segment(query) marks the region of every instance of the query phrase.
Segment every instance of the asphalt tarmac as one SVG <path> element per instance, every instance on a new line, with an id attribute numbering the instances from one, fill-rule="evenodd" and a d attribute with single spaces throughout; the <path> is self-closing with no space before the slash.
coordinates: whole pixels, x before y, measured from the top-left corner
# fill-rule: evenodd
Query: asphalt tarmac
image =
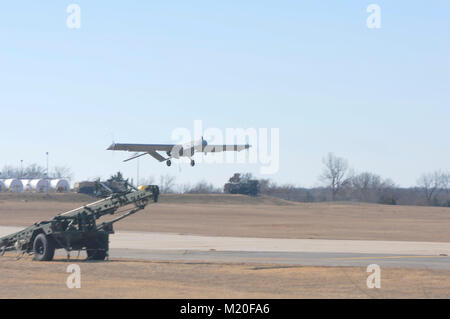
<path id="1" fill-rule="evenodd" d="M 226 263 L 266 263 L 268 267 L 259 267 L 263 269 L 270 268 L 280 268 L 310 266 L 357 266 L 366 267 L 372 264 L 376 264 L 382 267 L 413 268 L 424 269 L 439 269 L 450 270 L 450 256 L 433 256 L 411 255 L 375 254 L 348 253 L 280 252 L 275 252 L 271 251 L 265 252 L 233 251 L 209 251 L 187 250 L 151 250 L 129 249 L 119 249 L 115 248 L 110 250 L 110 258 L 128 258 L 163 261 L 167 260 L 174 261 L 181 261 L 195 263 L 213 263 L 217 262 Z"/>
<path id="2" fill-rule="evenodd" d="M 367 266 L 371 264 L 376 264 L 382 267 L 405 267 L 439 269 L 450 269 L 450 243 L 434 242 L 386 241 L 317 239 L 289 239 L 267 238 L 229 237 L 204 236 L 181 234 L 120 231 L 110 237 L 110 258 L 127 258 L 153 260 L 182 261 L 197 263 L 211 263 L 215 262 L 236 263 L 253 263 L 265 264 L 270 267 L 333 266 Z M 0 237 L 19 231 L 23 227 L 12 227 L 0 226 Z M 71 258 L 75 258 L 78 254 L 72 251 Z M 58 255 L 65 254 L 63 250 L 59 250 Z"/>

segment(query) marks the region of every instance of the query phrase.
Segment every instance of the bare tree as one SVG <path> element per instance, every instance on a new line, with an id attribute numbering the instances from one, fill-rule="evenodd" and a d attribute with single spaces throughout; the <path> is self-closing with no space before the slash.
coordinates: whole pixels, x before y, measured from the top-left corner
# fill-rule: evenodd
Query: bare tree
<path id="1" fill-rule="evenodd" d="M 434 172 L 422 174 L 418 180 L 418 186 L 422 189 L 426 199 L 428 205 L 432 205 L 433 201 L 436 201 L 438 196 L 441 191 L 445 190 L 448 186 L 448 174 L 440 170 Z"/>
<path id="2" fill-rule="evenodd" d="M 373 200 L 373 195 L 374 191 L 381 187 L 381 177 L 377 175 L 368 172 L 364 172 L 359 174 L 352 177 L 350 181 L 352 188 L 356 194 L 357 199 L 363 201 L 369 201 Z"/>
<path id="3" fill-rule="evenodd" d="M 70 168 L 65 166 L 55 166 L 51 172 L 50 176 L 53 178 L 58 178 L 56 179 L 63 178 L 64 178 L 70 181 L 72 180 L 73 176 L 73 174 Z"/>
<path id="4" fill-rule="evenodd" d="M 321 176 L 320 175 L 320 179 L 325 182 L 327 187 L 331 190 L 332 200 L 336 200 L 336 197 L 349 182 L 349 177 L 347 176 L 349 169 L 347 160 L 343 158 L 338 157 L 331 153 L 327 153 L 329 154 L 323 159 L 323 163 L 325 167 Z"/>
<path id="5" fill-rule="evenodd" d="M 392 191 L 396 186 L 392 180 L 388 179 L 383 179 L 378 175 L 368 172 L 364 172 L 350 177 L 350 185 L 354 198 L 360 201 L 369 202 L 386 202 L 392 203 L 396 202 L 396 198 L 394 193 Z"/>
<path id="6" fill-rule="evenodd" d="M 444 187 L 446 195 L 446 206 L 449 207 L 450 207 L 450 171 L 447 171 L 444 176 Z"/>
<path id="7" fill-rule="evenodd" d="M 147 177 L 141 178 L 140 180 L 140 184 L 143 185 L 151 185 L 155 184 L 155 178 L 153 176 L 149 176 Z"/>
<path id="8" fill-rule="evenodd" d="M 17 168 L 10 165 L 5 165 L 2 170 L 0 174 L 0 177 L 3 178 L 19 178 L 19 175 L 21 175 L 21 173 Z"/>
<path id="9" fill-rule="evenodd" d="M 33 179 L 46 178 L 47 176 L 47 169 L 37 164 L 32 164 L 28 166 L 25 168 L 23 176 L 28 179 Z"/>
<path id="10" fill-rule="evenodd" d="M 167 174 L 167 175 L 162 176 L 161 174 L 160 179 L 160 186 L 159 184 L 160 192 L 163 193 L 174 193 L 175 180 L 176 178 Z"/>
<path id="11" fill-rule="evenodd" d="M 44 167 L 34 163 L 22 168 L 11 166 L 4 166 L 1 174 L 0 174 L 2 178 L 22 178 L 29 179 L 52 178 L 65 178 L 70 181 L 72 179 L 73 175 L 69 167 L 63 166 L 57 166 L 51 171 L 49 176 L 47 176 L 47 171 Z"/>
<path id="12" fill-rule="evenodd" d="M 214 187 L 214 185 L 203 180 L 203 181 L 198 182 L 198 183 L 186 191 L 185 192 L 185 193 L 198 194 L 204 194 L 217 193 L 221 193 L 221 189 Z"/>
<path id="13" fill-rule="evenodd" d="M 447 197 L 449 197 L 448 194 L 449 196 L 450 188 L 450 172 L 446 172 L 444 175 L 444 188 L 447 194 Z"/>
<path id="14" fill-rule="evenodd" d="M 190 193 L 189 192 L 192 188 L 191 184 L 189 183 L 182 183 L 184 184 L 179 184 L 177 188 L 178 191 L 177 192 L 182 194 L 186 193 Z"/>
<path id="15" fill-rule="evenodd" d="M 260 190 L 261 194 L 269 194 L 270 196 L 271 190 L 271 189 L 276 187 L 276 184 L 269 179 L 259 179 Z"/>

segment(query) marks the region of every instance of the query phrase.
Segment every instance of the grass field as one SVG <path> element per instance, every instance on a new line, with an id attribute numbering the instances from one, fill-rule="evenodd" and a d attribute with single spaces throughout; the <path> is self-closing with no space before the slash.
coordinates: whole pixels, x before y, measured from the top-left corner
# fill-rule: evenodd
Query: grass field
<path id="1" fill-rule="evenodd" d="M 77 259 L 70 262 L 80 265 L 82 273 L 82 289 L 67 289 L 66 284 L 68 263 L 61 259 L 51 262 L 33 262 L 29 256 L 16 261 L 13 253 L 7 253 L 0 261 L 0 298 L 450 298 L 450 270 L 382 268 L 382 289 L 368 289 L 366 285 L 367 274 L 366 269 L 359 267 L 307 267 L 270 264 L 179 261 L 152 261 L 115 259 L 105 262 L 85 262 Z M 150 205 L 143 211 L 116 224 L 118 230 L 126 230 L 221 236 L 287 238 L 301 238 L 384 240 L 450 242 L 450 208 L 399 206 L 347 203 L 294 203 L 268 197 L 257 198 L 235 195 L 163 195 L 158 203 Z M 71 194 L 65 195 L 53 194 L 49 197 L 38 194 L 0 194 L 0 225 L 11 226 L 26 226 L 93 201 L 89 196 Z"/>
<path id="2" fill-rule="evenodd" d="M 115 259 L 107 262 L 86 262 L 73 260 L 69 263 L 62 259 L 51 262 L 32 262 L 30 256 L 18 261 L 10 254 L 0 259 L 0 298 L 450 298 L 450 271 L 440 270 L 383 268 L 381 275 L 381 289 L 367 289 L 366 281 L 368 274 L 365 268 L 357 267 L 291 267 L 262 264 L 217 263 L 191 262 L 124 260 Z M 67 266 L 72 263 L 79 265 L 81 270 L 81 288 L 67 289 L 66 282 L 68 275 Z"/>
<path id="3" fill-rule="evenodd" d="M 218 236 L 329 239 L 393 240 L 446 242 L 450 242 L 450 208 L 413 206 L 397 206 L 355 203 L 295 203 L 267 197 L 255 198 L 238 195 L 166 195 L 161 197 L 160 202 L 149 206 L 143 211 L 116 224 L 117 230 L 128 230 L 206 235 Z M 55 194 L 48 199 L 38 194 L 31 198 L 22 198 L 17 194 L 0 194 L 0 225 L 9 226 L 27 226 L 39 221 L 48 219 L 59 213 L 67 211 L 92 201 L 90 197 L 74 194 L 65 195 Z"/>

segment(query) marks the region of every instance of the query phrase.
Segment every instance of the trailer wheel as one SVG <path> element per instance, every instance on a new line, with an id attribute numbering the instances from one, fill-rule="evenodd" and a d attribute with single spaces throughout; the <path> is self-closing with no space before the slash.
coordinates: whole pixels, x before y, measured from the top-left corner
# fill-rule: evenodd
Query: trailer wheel
<path id="1" fill-rule="evenodd" d="M 34 260 L 41 261 L 50 261 L 53 259 L 55 250 L 55 246 L 52 239 L 44 234 L 38 234 L 34 240 L 33 244 Z"/>
<path id="2" fill-rule="evenodd" d="M 101 249 L 87 249 L 87 252 L 88 260 L 105 260 L 107 255 L 107 250 Z"/>
<path id="3" fill-rule="evenodd" d="M 87 259 L 90 260 L 105 260 L 108 255 L 109 247 L 109 240 L 107 236 L 106 237 L 99 239 L 96 243 L 92 243 L 88 246 L 86 250 L 87 254 Z"/>

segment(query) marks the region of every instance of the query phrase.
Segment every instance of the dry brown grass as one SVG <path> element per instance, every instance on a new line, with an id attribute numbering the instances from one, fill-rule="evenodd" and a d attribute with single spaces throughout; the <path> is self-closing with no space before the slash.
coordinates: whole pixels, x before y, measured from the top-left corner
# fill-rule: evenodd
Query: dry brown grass
<path id="1" fill-rule="evenodd" d="M 114 260 L 107 262 L 87 262 L 72 260 L 69 264 L 61 259 L 51 262 L 32 262 L 30 256 L 18 261 L 10 255 L 0 258 L 0 298 L 450 298 L 450 271 L 442 270 L 428 270 L 383 268 L 381 274 L 381 289 L 368 289 L 366 285 L 367 274 L 366 269 L 358 267 L 292 267 L 269 265 L 190 262 L 122 260 Z M 77 263 L 81 268 L 81 289 L 70 289 L 66 287 L 66 281 L 69 274 L 65 271 L 70 263 Z"/>
<path id="2" fill-rule="evenodd" d="M 120 260 L 95 263 L 72 261 L 82 267 L 82 289 L 68 289 L 65 284 L 68 274 L 66 270 L 68 263 L 62 260 L 51 262 L 32 262 L 30 257 L 16 261 L 11 253 L 0 259 L 0 298 L 450 298 L 450 271 L 440 270 L 382 268 L 382 289 L 367 289 L 366 284 L 367 273 L 363 267 L 291 267 L 272 265 L 191 262 Z M 117 229 L 145 231 L 184 233 L 219 236 L 269 237 L 280 238 L 316 238 L 381 240 L 450 241 L 450 208 L 442 208 L 374 205 L 366 204 L 324 203 L 310 204 L 286 203 L 264 198 L 259 203 L 245 197 L 208 196 L 203 197 L 163 196 L 160 203 L 150 206 L 143 211 L 117 224 Z M 35 222 L 51 218 L 57 214 L 77 207 L 93 200 L 85 197 L 70 197 L 44 198 L 37 196 L 27 200 L 0 195 L 0 225 L 18 225 L 27 226 Z"/>
<path id="3" fill-rule="evenodd" d="M 271 202 L 271 198 L 263 198 L 259 204 L 254 203 L 255 199 L 237 195 L 174 195 L 162 197 L 159 203 L 150 205 L 143 211 L 116 224 L 118 230 L 128 230 L 223 236 L 290 238 L 351 239 L 374 240 L 394 240 L 450 242 L 450 208 L 436 207 L 396 206 L 369 204 L 327 203 L 281 203 L 277 200 Z M 82 202 L 63 200 L 41 200 L 26 201 L 10 200 L 0 196 L 0 225 L 25 226 L 50 218 L 57 214 L 81 206 Z"/>

